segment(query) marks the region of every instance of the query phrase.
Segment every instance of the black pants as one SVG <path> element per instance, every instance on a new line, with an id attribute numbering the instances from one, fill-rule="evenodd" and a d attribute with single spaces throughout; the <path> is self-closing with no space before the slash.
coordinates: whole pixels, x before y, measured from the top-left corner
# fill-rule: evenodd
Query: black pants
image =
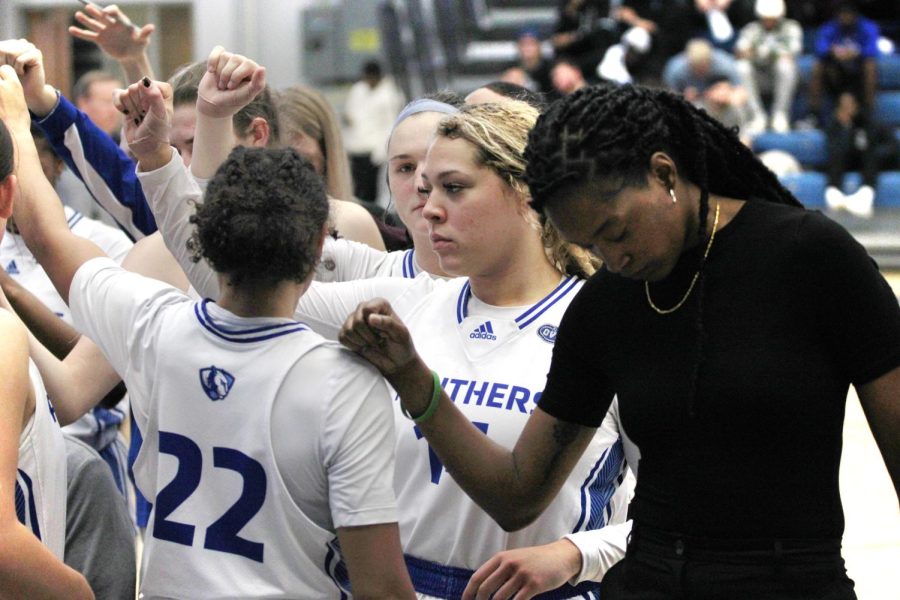
<path id="1" fill-rule="evenodd" d="M 896 144 L 875 141 L 875 136 L 871 131 L 866 133 L 871 141 L 864 150 L 858 149 L 853 138 L 859 130 L 844 129 L 832 127 L 827 134 L 828 158 L 828 185 L 841 189 L 844 174 L 849 171 L 859 169 L 861 172 L 863 184 L 875 188 L 878 172 L 895 168 L 898 162 Z"/>
<path id="2" fill-rule="evenodd" d="M 725 545 L 640 528 L 636 525 L 624 560 L 610 570 L 603 579 L 603 600 L 856 600 L 853 581 L 847 576 L 840 550 L 840 541 L 827 542 L 789 541 L 755 542 L 739 550 L 724 550 Z"/>
<path id="3" fill-rule="evenodd" d="M 353 178 L 354 194 L 358 199 L 369 202 L 375 202 L 377 198 L 377 182 L 379 167 L 377 164 L 373 163 L 369 154 L 354 154 L 350 155 L 352 179 Z"/>

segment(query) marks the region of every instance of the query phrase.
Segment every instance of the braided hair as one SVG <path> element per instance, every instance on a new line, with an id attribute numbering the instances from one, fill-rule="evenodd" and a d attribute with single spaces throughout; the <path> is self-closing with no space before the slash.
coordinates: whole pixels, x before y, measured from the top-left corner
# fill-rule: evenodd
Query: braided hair
<path id="1" fill-rule="evenodd" d="M 624 185 L 646 187 L 650 157 L 659 150 L 671 157 L 681 174 L 700 189 L 698 224 L 700 240 L 705 240 L 710 194 L 755 201 L 765 201 L 796 206 L 803 206 L 739 139 L 735 130 L 726 127 L 679 96 L 663 90 L 628 85 L 619 87 L 597 86 L 585 88 L 557 102 L 539 118 L 530 135 L 525 155 L 527 164 L 525 179 L 531 191 L 533 208 L 541 213 L 548 201 L 562 189 L 585 184 L 604 178 L 621 178 Z M 701 263 L 696 289 L 697 314 L 695 321 L 698 343 L 690 384 L 689 411 L 693 415 L 693 403 L 702 360 L 705 337 L 702 320 L 704 292 L 704 272 Z"/>

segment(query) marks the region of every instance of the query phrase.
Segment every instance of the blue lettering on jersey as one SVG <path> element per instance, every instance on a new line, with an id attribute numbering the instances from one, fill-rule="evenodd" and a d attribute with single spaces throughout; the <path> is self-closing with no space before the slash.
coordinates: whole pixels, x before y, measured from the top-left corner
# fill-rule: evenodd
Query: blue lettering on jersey
<path id="1" fill-rule="evenodd" d="M 428 447 L 430 467 L 431 477 L 431 482 L 434 484 L 439 484 L 443 470 L 443 464 L 429 443 Z M 489 424 L 481 422 L 472 422 L 473 425 L 483 433 L 487 435 Z M 425 436 L 416 425 L 413 429 L 417 439 L 420 440 Z"/>
<path id="2" fill-rule="evenodd" d="M 557 336 L 558 327 L 550 324 L 544 324 L 538 328 L 537 333 L 543 340 L 551 344 L 554 344 Z"/>
<path id="3" fill-rule="evenodd" d="M 447 377 L 442 380 L 442 386 L 445 392 L 452 401 L 481 406 L 519 412 L 523 414 L 530 414 L 533 409 L 526 406 L 529 402 L 536 406 L 542 392 L 533 392 L 528 388 L 507 383 L 471 380 L 459 378 Z M 399 396 L 395 394 L 395 400 L 399 402 Z"/>
<path id="4" fill-rule="evenodd" d="M 21 274 L 16 264 L 15 260 L 11 260 L 8 264 L 5 269 L 8 274 L 12 275 L 16 275 Z"/>
<path id="5" fill-rule="evenodd" d="M 490 321 L 486 321 L 475 329 L 469 336 L 472 339 L 482 339 L 491 341 L 495 341 L 497 338 L 493 331 L 492 324 Z"/>
<path id="6" fill-rule="evenodd" d="M 199 370 L 201 385 L 204 391 L 210 399 L 214 401 L 223 400 L 229 393 L 235 381 L 235 377 L 223 369 L 213 366 Z"/>

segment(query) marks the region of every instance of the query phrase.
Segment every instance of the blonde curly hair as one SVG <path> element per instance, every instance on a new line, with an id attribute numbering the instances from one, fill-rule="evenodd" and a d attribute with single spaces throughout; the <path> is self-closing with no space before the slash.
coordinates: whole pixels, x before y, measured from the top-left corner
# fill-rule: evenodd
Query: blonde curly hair
<path id="1" fill-rule="evenodd" d="M 524 155 L 529 133 L 539 116 L 539 110 L 524 102 L 511 100 L 504 102 L 462 106 L 459 113 L 446 116 L 438 124 L 437 135 L 451 139 L 462 139 L 470 143 L 476 150 L 476 163 L 491 169 L 520 196 L 522 215 L 529 219 L 540 232 L 542 242 L 549 260 L 561 272 L 586 278 L 597 270 L 599 263 L 595 257 L 579 247 L 564 241 L 556 228 L 544 217 L 530 209 L 531 195 L 524 178 L 526 166 Z"/>

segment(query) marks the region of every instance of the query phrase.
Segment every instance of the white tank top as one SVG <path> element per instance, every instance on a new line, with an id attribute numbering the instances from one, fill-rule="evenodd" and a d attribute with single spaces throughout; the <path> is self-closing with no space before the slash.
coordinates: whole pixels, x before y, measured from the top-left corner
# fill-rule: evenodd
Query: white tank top
<path id="1" fill-rule="evenodd" d="M 21 433 L 20 440 L 15 491 L 15 506 L 18 519 L 30 530 L 62 561 L 64 554 L 66 514 L 66 455 L 64 439 L 37 368 L 33 362 L 29 361 L 29 375 L 35 395 L 35 411 Z"/>

